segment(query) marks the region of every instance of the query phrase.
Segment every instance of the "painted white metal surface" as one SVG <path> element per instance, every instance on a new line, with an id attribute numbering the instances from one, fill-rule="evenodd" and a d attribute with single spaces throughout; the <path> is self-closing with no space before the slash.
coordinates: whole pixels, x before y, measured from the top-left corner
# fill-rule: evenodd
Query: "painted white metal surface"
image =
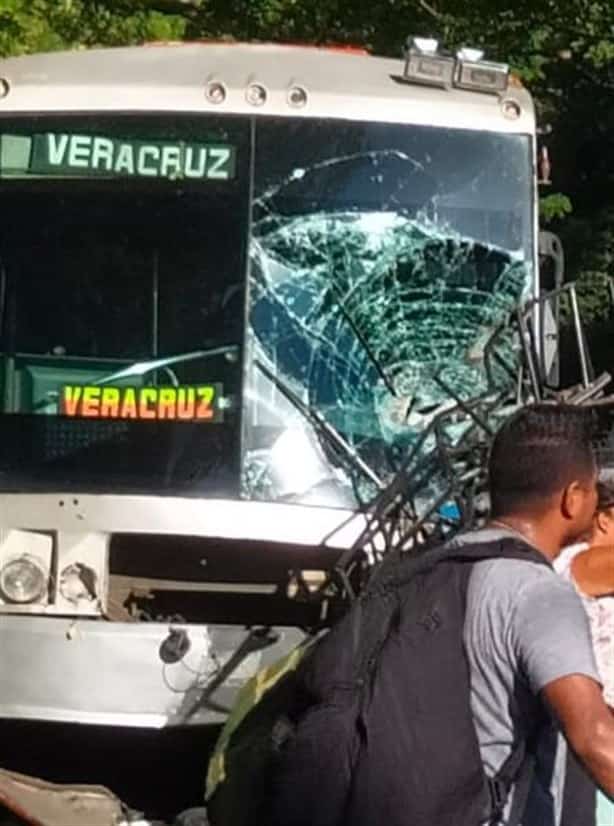
<path id="1" fill-rule="evenodd" d="M 120 48 L 35 55 L 0 60 L 0 76 L 8 82 L 9 93 L 0 100 L 0 113 L 89 111 L 180 112 L 200 112 L 330 118 L 433 125 L 510 133 L 533 134 L 535 127 L 535 114 L 529 93 L 513 84 L 503 97 L 454 89 L 442 90 L 400 82 L 404 61 L 303 47 L 268 45 L 195 44 L 187 45 Z M 248 104 L 245 91 L 252 82 L 265 86 L 267 99 L 260 107 Z M 223 103 L 209 103 L 204 90 L 212 81 L 223 83 L 228 93 Z M 288 92 L 297 85 L 307 92 L 307 103 L 301 108 L 291 106 Z M 520 117 L 512 120 L 504 114 L 503 100 L 514 100 L 520 105 Z"/>
<path id="2" fill-rule="evenodd" d="M 0 696 L 0 718 L 27 719 L 154 728 L 211 724 L 224 719 L 224 713 L 198 701 L 206 684 L 247 635 L 247 630 L 237 626 L 182 625 L 190 641 L 190 649 L 180 662 L 168 665 L 159 657 L 160 646 L 169 634 L 169 626 L 161 623 L 113 623 L 65 618 L 0 616 L 0 650 L 2 654 L 2 674 Z M 241 685 L 260 668 L 275 661 L 302 640 L 305 634 L 297 628 L 276 628 L 279 640 L 269 648 L 250 654 L 211 699 L 219 705 L 230 708 Z"/>
<path id="3" fill-rule="evenodd" d="M 241 540 L 268 541 L 307 546 L 327 545 L 332 548 L 346 548 L 355 540 L 365 525 L 364 517 L 345 510 L 311 506 L 238 500 L 140 496 L 61 494 L 0 494 L 0 523 L 2 527 L 84 534 L 139 533 L 187 535 Z"/>

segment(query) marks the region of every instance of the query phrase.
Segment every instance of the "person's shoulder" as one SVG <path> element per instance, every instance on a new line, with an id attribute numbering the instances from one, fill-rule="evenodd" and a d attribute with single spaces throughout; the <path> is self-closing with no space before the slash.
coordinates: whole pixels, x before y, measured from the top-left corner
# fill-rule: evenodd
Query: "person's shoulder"
<path id="1" fill-rule="evenodd" d="M 545 560 L 541 562 L 528 555 L 526 559 L 502 556 L 493 555 L 474 564 L 470 580 L 470 594 L 479 595 L 480 599 L 492 599 L 510 603 L 517 603 L 523 598 L 535 593 L 537 600 L 542 593 L 553 595 L 559 592 L 563 600 L 576 597 L 575 590 L 571 584 L 557 574 L 552 565 Z M 497 542 L 506 539 L 517 539 L 517 535 L 506 530 L 484 528 L 462 534 L 453 541 L 458 546 Z M 525 542 L 528 551 L 532 546 Z"/>
<path id="2" fill-rule="evenodd" d="M 586 618 L 582 603 L 572 584 L 557 574 L 551 566 L 528 560 L 493 558 L 476 563 L 469 582 L 467 609 L 467 620 L 470 627 L 487 627 L 491 632 L 496 628 L 509 639 L 513 650 L 518 650 L 519 641 L 524 648 L 532 647 L 546 636 L 548 645 L 553 645 L 552 631 L 570 623 L 581 629 Z"/>
<path id="3" fill-rule="evenodd" d="M 471 579 L 470 589 L 482 598 L 502 603 L 518 605 L 523 602 L 558 599 L 565 602 L 577 600 L 577 595 L 571 583 L 559 576 L 549 564 L 543 564 L 529 559 L 525 560 L 493 557 L 476 563 Z"/>
<path id="4" fill-rule="evenodd" d="M 474 573 L 477 579 L 488 580 L 490 584 L 496 583 L 506 588 L 514 589 L 523 584 L 531 585 L 544 582 L 555 583 L 562 583 L 550 564 L 544 564 L 531 559 L 523 559 L 500 557 L 492 557 L 476 563 Z"/>

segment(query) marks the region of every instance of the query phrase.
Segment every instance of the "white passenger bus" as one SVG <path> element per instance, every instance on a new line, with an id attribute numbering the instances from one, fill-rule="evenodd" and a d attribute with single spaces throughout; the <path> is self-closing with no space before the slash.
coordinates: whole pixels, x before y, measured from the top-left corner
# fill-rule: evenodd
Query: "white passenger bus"
<path id="1" fill-rule="evenodd" d="M 0 61 L 0 586 L 0 718 L 151 727 L 200 725 L 221 720 L 244 678 L 298 641 L 319 607 L 294 598 L 293 571 L 327 570 L 361 530 L 357 489 L 385 484 L 397 457 L 452 393 L 462 399 L 487 387 L 481 343 L 515 305 L 538 292 L 536 125 L 531 97 L 502 66 L 469 49 L 452 56 L 430 41 L 412 41 L 405 62 L 341 50 L 271 45 L 171 45 L 27 56 Z"/>

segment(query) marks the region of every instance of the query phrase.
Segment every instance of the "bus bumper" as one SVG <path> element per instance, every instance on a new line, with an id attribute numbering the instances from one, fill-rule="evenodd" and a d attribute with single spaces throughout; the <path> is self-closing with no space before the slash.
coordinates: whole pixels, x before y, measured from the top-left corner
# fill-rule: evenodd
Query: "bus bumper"
<path id="1" fill-rule="evenodd" d="M 0 718 L 151 728 L 198 726 L 222 722 L 241 685 L 259 669 L 281 657 L 304 638 L 304 633 L 295 627 L 273 628 L 276 641 L 261 646 L 245 656 L 224 682 L 209 695 L 207 691 L 223 666 L 240 647 L 244 650 L 249 631 L 239 626 L 148 623 L 123 623 L 65 618 L 0 615 Z"/>

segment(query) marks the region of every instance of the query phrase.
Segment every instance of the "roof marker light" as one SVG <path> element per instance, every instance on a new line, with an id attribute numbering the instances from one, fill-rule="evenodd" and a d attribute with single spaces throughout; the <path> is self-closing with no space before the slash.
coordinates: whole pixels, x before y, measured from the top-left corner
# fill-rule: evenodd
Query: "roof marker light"
<path id="1" fill-rule="evenodd" d="M 461 47 L 455 55 L 440 49 L 438 41 L 433 38 L 409 37 L 406 43 L 404 81 L 448 89 L 454 87 L 470 91 L 487 93 L 499 95 L 507 90 L 509 81 L 509 65 L 483 60 L 484 53 L 481 49 L 469 47 Z"/>
<path id="2" fill-rule="evenodd" d="M 455 86 L 471 91 L 478 91 L 497 94 L 507 91 L 509 80 L 509 64 L 482 60 L 485 54 L 482 50 L 474 48 L 462 48 L 457 53 L 458 62 L 455 77 Z"/>
<path id="3" fill-rule="evenodd" d="M 439 43 L 437 39 L 431 38 L 412 37 L 408 39 L 408 45 L 410 49 L 413 48 L 423 54 L 436 54 L 439 47 Z"/>
<path id="4" fill-rule="evenodd" d="M 265 87 L 258 83 L 251 83 L 246 90 L 246 99 L 249 104 L 255 106 L 261 106 L 266 102 L 267 96 L 267 92 Z"/>
<path id="5" fill-rule="evenodd" d="M 209 83 L 208 82 L 205 93 L 207 99 L 210 103 L 217 104 L 223 103 L 226 97 L 226 90 L 224 84 L 218 81 L 213 81 Z"/>
<path id="6" fill-rule="evenodd" d="M 438 41 L 431 38 L 418 38 L 410 37 L 407 41 L 406 57 L 404 73 L 404 79 L 408 82 L 443 88 L 449 88 L 453 82 L 456 60 L 451 56 L 438 53 Z"/>
<path id="7" fill-rule="evenodd" d="M 484 51 L 476 48 L 468 48 L 464 47 L 457 51 L 457 58 L 461 61 L 478 62 L 482 60 L 484 56 Z"/>
<path id="8" fill-rule="evenodd" d="M 300 108 L 306 105 L 308 96 L 306 91 L 303 87 L 295 85 L 290 88 L 288 92 L 287 98 L 289 105 L 296 108 Z"/>
<path id="9" fill-rule="evenodd" d="M 503 114 L 506 118 L 512 120 L 516 120 L 520 118 L 522 111 L 520 106 L 518 102 L 512 99 L 506 99 L 501 103 Z"/>

